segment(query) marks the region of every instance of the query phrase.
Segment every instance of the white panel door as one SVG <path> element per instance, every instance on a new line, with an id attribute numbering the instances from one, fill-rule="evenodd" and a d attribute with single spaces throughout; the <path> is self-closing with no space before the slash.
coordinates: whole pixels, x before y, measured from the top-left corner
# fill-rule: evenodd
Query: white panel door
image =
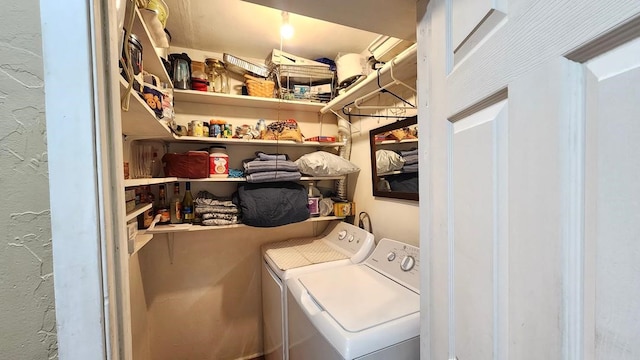
<path id="1" fill-rule="evenodd" d="M 473 1 L 467 9 L 455 0 L 418 0 L 418 76 L 420 88 L 419 128 L 428 137 L 421 179 L 421 260 L 429 266 L 422 269 L 422 308 L 421 356 L 426 359 L 482 360 L 487 359 L 640 359 L 640 314 L 640 170 L 640 48 L 602 63 L 598 58 L 617 52 L 640 34 L 640 2 L 623 0 L 599 1 L 512 0 L 502 5 L 499 22 L 488 24 L 487 13 L 497 14 L 496 2 Z"/>
<path id="2" fill-rule="evenodd" d="M 455 300 L 454 304 L 456 353 L 460 358 L 470 358 L 484 359 L 493 357 L 495 335 L 494 331 L 501 326 L 500 321 L 505 315 L 496 313 L 498 299 L 503 296 L 505 283 L 498 278 L 501 258 L 505 256 L 504 232 L 499 231 L 505 220 L 500 212 L 506 205 L 506 200 L 499 190 L 504 190 L 506 169 L 506 121 L 507 111 L 506 100 L 479 112 L 453 123 L 453 198 L 454 216 L 459 225 L 454 226 L 454 275 L 456 279 L 454 286 Z"/>
<path id="3" fill-rule="evenodd" d="M 586 166 L 586 215 L 585 222 L 588 230 L 586 234 L 586 270 L 590 276 L 587 280 L 586 313 L 595 315 L 586 324 L 586 332 L 590 338 L 588 353 L 590 358 L 628 360 L 640 358 L 640 152 L 640 39 L 603 55 L 587 64 L 586 113 L 587 124 L 586 143 L 587 147 Z"/>

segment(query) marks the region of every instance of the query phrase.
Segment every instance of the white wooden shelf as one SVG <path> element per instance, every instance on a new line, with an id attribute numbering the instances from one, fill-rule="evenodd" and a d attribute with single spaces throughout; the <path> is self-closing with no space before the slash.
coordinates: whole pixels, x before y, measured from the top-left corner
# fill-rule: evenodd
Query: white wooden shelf
<path id="1" fill-rule="evenodd" d="M 209 231 L 227 229 L 242 228 L 265 229 L 269 228 L 254 227 L 243 224 L 239 224 L 215 226 L 207 226 L 187 224 L 172 224 L 170 225 L 157 225 L 152 229 L 147 231 L 146 233 L 156 234 L 157 233 L 179 233 L 184 232 L 205 231 Z M 343 220 L 345 217 L 329 216 L 324 217 L 312 217 L 304 221 L 305 222 L 316 222 L 338 220 Z M 288 224 L 289 225 L 304 223 L 299 221 L 298 223 Z"/>
<path id="2" fill-rule="evenodd" d="M 318 113 L 326 104 L 321 103 L 298 101 L 292 101 L 273 98 L 256 97 L 252 96 L 216 93 L 193 90 L 186 90 L 174 89 L 174 103 L 183 102 L 198 103 L 207 104 L 256 108 L 265 108 L 292 111 L 302 111 Z"/>
<path id="3" fill-rule="evenodd" d="M 344 106 L 353 103 L 356 99 L 376 91 L 379 87 L 378 82 L 382 87 L 395 81 L 391 75 L 393 66 L 393 76 L 397 79 L 403 81 L 408 81 L 416 77 L 417 71 L 417 45 L 414 44 L 404 51 L 391 61 L 386 63 L 380 70 L 378 80 L 378 71 L 372 72 L 362 81 L 355 85 L 343 94 L 336 97 L 319 110 L 323 114 L 330 112 L 334 112 L 341 114 Z"/>
<path id="4" fill-rule="evenodd" d="M 128 111 L 121 110 L 122 126 L 122 131 L 124 135 L 137 136 L 141 137 L 165 139 L 172 139 L 172 133 L 164 120 L 158 120 L 153 112 L 140 97 L 134 89 L 129 96 L 129 107 Z M 125 93 L 128 85 L 124 78 L 120 77 L 120 90 L 121 95 Z"/>
<path id="5" fill-rule="evenodd" d="M 141 204 L 137 205 L 135 209 L 127 214 L 125 218 L 125 222 L 129 222 L 130 220 L 134 219 L 139 215 L 143 213 L 152 207 L 152 203 L 144 203 L 146 204 Z"/>
<path id="6" fill-rule="evenodd" d="M 251 139 L 229 138 L 200 137 L 190 136 L 178 136 L 174 134 L 173 141 L 186 142 L 209 143 L 216 144 L 243 145 L 248 146 L 264 145 L 273 146 L 302 147 L 331 147 L 344 146 L 344 142 L 322 142 L 310 141 L 298 142 L 291 140 L 271 140 Z"/>
<path id="7" fill-rule="evenodd" d="M 418 143 L 418 140 L 420 139 L 407 139 L 405 140 L 399 140 L 401 141 L 396 140 L 392 140 L 376 141 L 375 144 L 378 145 L 392 145 L 408 143 Z"/>
<path id="8" fill-rule="evenodd" d="M 133 24 L 132 33 L 136 35 L 142 46 L 143 50 L 143 69 L 148 72 L 157 76 L 161 82 L 167 83 L 169 87 L 173 87 L 172 83 L 161 59 L 157 54 L 154 48 L 154 44 L 147 26 L 144 21 L 139 9 L 136 6 L 134 17 L 134 22 Z M 131 9 L 127 9 L 127 18 L 124 23 L 127 24 L 129 20 L 128 15 Z M 133 2 L 128 2 L 127 7 L 131 6 Z"/>
<path id="9" fill-rule="evenodd" d="M 165 178 L 152 178 L 130 179 L 124 179 L 125 187 L 132 187 L 146 185 L 151 185 L 175 182 L 246 182 L 246 177 L 234 178 L 226 177 L 204 178 L 197 178 L 193 179 L 189 178 L 167 177 Z M 316 177 L 302 176 L 299 181 L 312 181 L 335 180 L 339 180 L 344 178 L 347 176 L 324 176 Z"/>
<path id="10" fill-rule="evenodd" d="M 162 184 L 165 183 L 180 181 L 177 177 L 168 177 L 164 178 L 151 178 L 129 179 L 124 179 L 125 187 L 132 187 L 146 185 Z"/>
<path id="11" fill-rule="evenodd" d="M 150 233 L 143 232 L 141 233 L 139 232 L 135 239 L 132 252 L 130 255 L 134 254 L 144 247 L 148 242 L 152 240 L 154 235 Z"/>

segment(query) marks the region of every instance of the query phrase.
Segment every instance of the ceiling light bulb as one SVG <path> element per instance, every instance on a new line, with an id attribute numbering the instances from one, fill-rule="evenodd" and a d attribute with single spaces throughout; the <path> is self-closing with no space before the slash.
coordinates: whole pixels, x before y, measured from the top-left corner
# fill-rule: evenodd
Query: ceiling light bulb
<path id="1" fill-rule="evenodd" d="M 280 30 L 281 37 L 285 39 L 289 39 L 293 37 L 294 32 L 294 28 L 293 27 L 289 22 L 289 13 L 284 11 L 282 13 L 282 24 Z"/>

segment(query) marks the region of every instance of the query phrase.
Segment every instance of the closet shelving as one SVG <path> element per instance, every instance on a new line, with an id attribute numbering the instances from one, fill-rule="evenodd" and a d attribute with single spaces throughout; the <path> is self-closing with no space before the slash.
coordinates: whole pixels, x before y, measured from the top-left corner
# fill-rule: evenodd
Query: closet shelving
<path id="1" fill-rule="evenodd" d="M 145 231 L 145 234 L 177 233 L 183 232 L 206 231 L 210 231 L 228 229 L 243 228 L 266 229 L 268 228 L 258 228 L 243 224 L 224 225 L 214 226 L 207 226 L 188 224 L 175 224 L 171 225 L 159 225 Z M 344 219 L 344 217 L 330 216 L 326 216 L 322 217 L 311 217 L 302 223 L 314 222 L 338 220 Z M 295 223 L 287 225 L 294 225 Z"/>
<path id="2" fill-rule="evenodd" d="M 417 143 L 419 139 L 407 139 L 403 140 L 391 140 L 375 141 L 376 145 L 391 145 L 409 143 Z"/>
<path id="3" fill-rule="evenodd" d="M 383 66 L 379 71 L 373 72 L 346 92 L 327 103 L 292 101 L 274 98 L 268 98 L 174 89 L 174 102 L 196 103 L 223 106 L 259 108 L 283 111 L 301 111 L 322 114 L 330 112 L 339 116 L 343 109 L 357 105 L 379 92 L 382 88 L 400 84 L 415 77 L 417 65 L 416 46 L 414 45 Z M 124 135 L 142 139 L 154 139 L 172 143 L 195 143 L 220 144 L 238 146 L 276 146 L 322 148 L 338 147 L 346 145 L 341 142 L 305 142 L 299 143 L 289 140 L 263 140 L 229 139 L 183 136 L 174 135 L 164 120 L 159 120 L 143 100 L 135 92 L 130 95 L 130 103 L 128 111 L 122 111 L 122 131 Z M 205 226 L 186 224 L 158 226 L 146 231 L 140 231 L 134 242 L 132 253 L 136 252 L 152 239 L 154 234 L 166 233 L 171 235 L 180 232 L 207 231 L 250 227 L 242 224 L 219 226 Z M 176 182 L 245 182 L 246 178 L 217 178 L 191 179 L 172 177 L 164 178 L 132 179 L 124 180 L 124 188 L 145 185 L 152 185 Z M 143 52 L 145 70 L 158 76 L 161 82 L 172 84 L 161 60 L 153 50 Z M 135 8 L 132 32 L 136 34 L 144 49 L 154 49 L 154 44 L 139 9 Z M 126 220 L 130 221 L 153 205 L 145 203 L 126 215 Z M 301 177 L 301 181 L 338 180 L 345 177 Z M 310 218 L 305 222 L 340 220 L 344 217 L 327 216 Z M 121 95 L 125 92 L 128 84 L 122 77 L 120 83 Z"/>
<path id="4" fill-rule="evenodd" d="M 154 185 L 175 182 L 246 182 L 246 178 L 242 177 L 238 178 L 221 177 L 211 178 L 197 178 L 193 179 L 189 178 L 166 177 L 164 178 L 150 178 L 130 179 L 126 179 L 124 182 L 125 187 L 132 187 L 146 185 Z M 312 181 L 335 180 L 343 179 L 346 176 L 332 176 L 312 177 L 302 176 L 299 181 Z"/>
<path id="5" fill-rule="evenodd" d="M 339 116 L 343 115 L 343 109 L 355 107 L 369 99 L 372 96 L 381 92 L 381 89 L 396 85 L 403 85 L 409 87 L 405 83 L 416 76 L 417 62 L 417 45 L 415 44 L 405 50 L 392 60 L 388 62 L 379 70 L 371 72 L 366 78 L 355 85 L 344 93 L 336 97 L 320 109 L 320 114 L 331 112 Z"/>
<path id="6" fill-rule="evenodd" d="M 324 107 L 324 103 L 283 100 L 279 99 L 239 95 L 215 93 L 192 90 L 182 90 L 176 89 L 174 92 L 174 102 L 184 102 L 233 106 L 238 106 L 256 108 L 269 108 L 287 111 L 302 111 L 317 112 Z"/>
<path id="7" fill-rule="evenodd" d="M 143 54 L 144 58 L 143 57 L 144 70 L 159 77 L 160 81 L 166 83 L 172 87 L 172 83 L 161 59 L 155 52 L 155 45 L 150 34 L 151 33 L 141 14 L 141 10 L 134 6 L 134 20 L 131 32 L 136 35 L 144 50 Z M 130 11 L 128 3 L 125 24 L 128 24 L 130 19 L 129 17 Z"/>

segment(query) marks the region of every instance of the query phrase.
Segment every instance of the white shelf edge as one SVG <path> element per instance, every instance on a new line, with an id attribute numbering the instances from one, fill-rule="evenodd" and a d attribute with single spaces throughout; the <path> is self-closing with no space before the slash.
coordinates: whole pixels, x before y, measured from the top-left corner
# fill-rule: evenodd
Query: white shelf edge
<path id="1" fill-rule="evenodd" d="M 130 187 L 146 185 L 150 185 L 167 183 L 172 182 L 181 181 L 183 180 L 176 177 L 169 177 L 165 178 L 151 178 L 129 179 L 125 179 L 124 182 L 125 188 Z"/>
<path id="2" fill-rule="evenodd" d="M 148 233 L 144 232 L 146 233 L 138 233 L 134 241 L 134 247 L 133 251 L 130 255 L 130 256 L 136 253 L 145 246 L 148 242 L 152 240 L 154 236 L 152 233 Z"/>
<path id="3" fill-rule="evenodd" d="M 401 141 L 395 140 L 386 140 L 379 142 L 375 142 L 376 145 L 383 145 L 394 144 L 413 143 L 417 143 L 419 139 L 408 139 L 406 140 L 399 140 Z"/>
<path id="4" fill-rule="evenodd" d="M 366 79 L 355 85 L 345 93 L 337 96 L 319 110 L 321 114 L 324 114 L 333 111 L 338 112 L 342 110 L 343 106 L 348 104 L 357 98 L 377 88 L 378 88 L 377 82 L 378 72 L 373 72 L 368 75 Z M 381 77 L 389 75 L 389 81 L 387 81 L 381 86 L 384 86 L 392 81 L 389 74 L 392 66 L 397 67 L 403 66 L 410 61 L 417 61 L 417 45 L 415 44 L 405 50 L 392 60 L 386 63 L 379 72 L 379 76 Z M 393 74 L 399 78 L 407 78 L 406 74 Z M 417 72 L 417 66 L 413 70 L 414 76 Z"/>
<path id="5" fill-rule="evenodd" d="M 206 226 L 186 224 L 175 224 L 173 225 L 157 225 L 151 230 L 146 232 L 151 234 L 168 233 L 193 232 L 196 231 L 210 231 L 227 229 L 242 228 L 267 229 L 269 228 L 255 227 L 243 224 L 239 224 L 215 226 Z M 315 222 L 339 220 L 343 220 L 345 217 L 329 216 L 324 217 L 312 217 L 302 222 L 294 223 L 281 226 L 291 225 L 309 222 Z"/>
<path id="6" fill-rule="evenodd" d="M 173 88 L 173 84 L 167 72 L 161 59 L 157 54 L 155 50 L 155 45 L 147 25 L 140 11 L 136 5 L 135 12 L 135 18 L 132 31 L 141 41 L 143 48 L 143 66 L 145 70 L 159 77 L 161 82 L 167 83 L 169 87 Z M 148 59 L 154 59 L 150 62 Z M 151 56 L 146 54 L 151 53 Z M 142 31 L 144 35 L 140 34 Z M 130 7 L 133 4 L 129 4 Z"/>
<path id="7" fill-rule="evenodd" d="M 255 108 L 267 108 L 287 110 L 294 110 L 312 112 L 318 112 L 327 104 L 323 103 L 286 100 L 275 98 L 258 97 L 254 96 L 216 93 L 194 90 L 174 89 L 174 101 L 206 104 L 227 105 L 237 105 L 241 102 L 243 106 Z"/>
<path id="8" fill-rule="evenodd" d="M 207 178 L 187 178 L 169 177 L 167 178 L 154 178 L 132 179 L 128 179 L 124 180 L 125 184 L 125 187 L 130 187 L 146 185 L 151 185 L 175 182 L 246 182 L 246 177 L 236 178 L 223 177 Z M 300 181 L 308 181 L 339 180 L 345 178 L 345 174 L 340 176 L 322 176 L 318 177 L 306 176 L 301 176 Z"/>
<path id="9" fill-rule="evenodd" d="M 290 140 L 271 140 L 249 139 L 227 138 L 202 137 L 188 136 L 180 136 L 173 134 L 174 141 L 187 142 L 213 143 L 216 144 L 229 144 L 250 146 L 261 145 L 301 147 L 333 147 L 344 146 L 345 142 L 317 142 L 313 141 L 297 142 Z"/>
<path id="10" fill-rule="evenodd" d="M 152 203 L 148 203 L 146 204 L 141 204 L 137 205 L 135 209 L 127 214 L 125 218 L 125 222 L 129 222 L 131 220 L 136 218 L 136 217 L 152 207 Z"/>

